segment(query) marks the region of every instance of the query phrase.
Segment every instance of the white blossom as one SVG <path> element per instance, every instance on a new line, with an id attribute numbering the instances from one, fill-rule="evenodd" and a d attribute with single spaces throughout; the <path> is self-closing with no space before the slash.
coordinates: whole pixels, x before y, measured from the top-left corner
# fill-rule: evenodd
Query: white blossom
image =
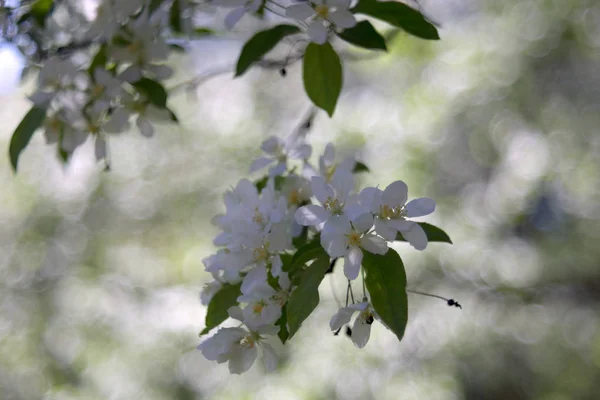
<path id="1" fill-rule="evenodd" d="M 362 190 L 358 197 L 361 204 L 369 208 L 375 217 L 375 230 L 377 234 L 390 241 L 394 241 L 398 231 L 401 232 L 403 236 L 415 249 L 420 250 L 425 249 L 428 243 L 427 237 L 420 225 L 413 221 L 406 219 L 428 215 L 435 211 L 435 201 L 430 198 L 418 198 L 406 203 L 408 189 L 406 184 L 402 181 L 395 181 L 386 187 L 384 192 L 377 188 L 366 188 Z"/>
<path id="2" fill-rule="evenodd" d="M 358 311 L 358 314 L 354 321 L 350 337 L 356 347 L 363 348 L 367 343 L 370 337 L 371 326 L 375 319 L 379 320 L 379 317 L 372 307 L 367 301 L 360 302 L 362 303 L 353 304 L 347 307 L 341 308 L 338 311 L 330 320 L 330 327 L 332 331 L 337 331 L 344 325 L 349 323 L 353 315 Z"/>
<path id="3" fill-rule="evenodd" d="M 225 18 L 225 25 L 228 30 L 232 29 L 246 13 L 256 13 L 259 9 L 262 4 L 262 0 L 214 0 L 212 3 L 218 6 L 229 8 L 235 8 L 229 12 Z"/>
<path id="4" fill-rule="evenodd" d="M 286 16 L 301 22 L 309 21 L 308 26 L 307 33 L 311 41 L 320 44 L 327 42 L 328 31 L 330 26 L 343 29 L 354 27 L 357 23 L 355 17 L 349 10 L 351 0 L 313 0 L 309 3 L 305 3 L 293 5 L 286 9 Z"/>
<path id="5" fill-rule="evenodd" d="M 353 280 L 357 278 L 359 273 L 363 257 L 362 249 L 377 254 L 385 254 L 388 250 L 387 242 L 369 231 L 373 226 L 373 216 L 369 213 L 365 213 L 351 220 L 344 216 L 337 216 L 329 220 L 327 225 L 323 230 L 321 236 L 321 244 L 331 258 L 344 257 L 344 273 L 349 280 Z"/>
<path id="6" fill-rule="evenodd" d="M 277 164 L 269 169 L 269 175 L 274 176 L 281 175 L 286 171 L 288 159 L 305 160 L 309 158 L 313 149 L 301 139 L 294 136 L 285 140 L 272 136 L 262 143 L 261 148 L 267 155 L 267 157 L 259 157 L 253 162 L 250 168 L 250 173 L 254 172 L 274 163 Z"/>

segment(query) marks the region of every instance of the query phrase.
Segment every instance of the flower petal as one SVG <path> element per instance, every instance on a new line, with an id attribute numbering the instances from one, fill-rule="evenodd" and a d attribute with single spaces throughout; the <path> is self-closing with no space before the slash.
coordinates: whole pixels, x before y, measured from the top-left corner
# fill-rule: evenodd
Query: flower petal
<path id="1" fill-rule="evenodd" d="M 140 115 L 137 119 L 136 124 L 141 134 L 146 137 L 152 137 L 154 134 L 154 128 L 148 119 L 145 118 L 141 116 Z"/>
<path id="2" fill-rule="evenodd" d="M 406 240 L 410 243 L 411 246 L 418 250 L 423 250 L 427 247 L 428 241 L 427 237 L 423 229 L 418 224 L 414 224 L 414 226 L 408 231 L 402 232 L 402 234 Z"/>
<path id="3" fill-rule="evenodd" d="M 308 25 L 307 33 L 312 42 L 319 44 L 323 44 L 327 42 L 327 37 L 328 31 L 323 20 L 315 19 Z"/>
<path id="4" fill-rule="evenodd" d="M 364 213 L 363 214 L 352 220 L 352 224 L 355 230 L 355 231 L 363 233 L 363 232 L 367 232 L 372 226 L 373 228 L 374 219 L 371 213 Z"/>
<path id="5" fill-rule="evenodd" d="M 239 306 L 233 306 L 227 309 L 227 311 L 229 316 L 230 317 L 239 321 L 243 322 L 244 320 L 243 312 Z"/>
<path id="6" fill-rule="evenodd" d="M 225 26 L 228 30 L 231 30 L 236 25 L 246 12 L 248 10 L 244 7 L 238 7 L 240 8 L 235 8 L 235 9 L 228 13 L 224 20 Z"/>
<path id="7" fill-rule="evenodd" d="M 286 17 L 294 19 L 300 21 L 304 21 L 314 15 L 316 14 L 313 8 L 307 4 L 296 4 L 286 8 L 285 13 Z"/>
<path id="8" fill-rule="evenodd" d="M 356 346 L 356 347 L 361 348 L 365 347 L 370 337 L 371 325 L 366 323 L 362 318 L 358 317 L 355 321 L 353 325 L 352 330 L 351 339 Z"/>
<path id="9" fill-rule="evenodd" d="M 387 186 L 382 195 L 382 203 L 389 206 L 396 207 L 403 206 L 406 202 L 408 189 L 406 184 L 402 181 L 395 181 Z"/>
<path id="10" fill-rule="evenodd" d="M 337 313 L 333 315 L 331 319 L 329 324 L 332 331 L 336 331 L 346 324 L 350 322 L 351 318 L 355 311 L 353 309 L 346 307 L 339 309 Z"/>
<path id="11" fill-rule="evenodd" d="M 430 198 L 425 197 L 421 198 L 418 198 L 411 201 L 406 205 L 406 211 L 408 217 L 418 217 L 428 215 L 434 212 L 436 204 L 434 200 Z"/>
<path id="12" fill-rule="evenodd" d="M 278 137 L 272 136 L 267 139 L 261 144 L 261 149 L 266 153 L 270 155 L 274 155 L 277 151 L 278 147 L 280 147 L 281 143 L 281 141 Z"/>
<path id="13" fill-rule="evenodd" d="M 359 247 L 355 246 L 351 246 L 347 254 L 344 258 L 344 272 L 346 276 L 349 280 L 353 280 L 357 278 L 359 274 L 361 264 L 363 256 L 362 252 Z"/>
<path id="14" fill-rule="evenodd" d="M 395 240 L 397 234 L 397 230 L 390 225 L 388 220 L 384 220 L 379 218 L 376 218 L 374 223 L 375 227 L 375 232 L 386 240 L 391 241 Z"/>
<path id="15" fill-rule="evenodd" d="M 324 178 L 319 176 L 313 176 L 311 179 L 311 189 L 314 195 L 321 203 L 325 203 L 328 199 L 334 197 L 334 191 L 332 187 L 328 184 L 326 182 Z"/>
<path id="16" fill-rule="evenodd" d="M 328 18 L 336 27 L 343 28 L 350 28 L 355 26 L 357 22 L 353 14 L 349 10 L 345 9 L 338 9 L 331 13 Z"/>
<path id="17" fill-rule="evenodd" d="M 230 353 L 229 365 L 229 369 L 231 373 L 236 374 L 240 374 L 245 372 L 251 367 L 255 360 L 257 356 L 257 350 L 256 346 L 252 347 L 244 347 L 236 345 Z"/>
<path id="18" fill-rule="evenodd" d="M 277 355 L 271 345 L 263 342 L 261 345 L 263 356 L 264 365 L 267 372 L 273 372 L 276 368 L 278 363 L 278 359 Z"/>
<path id="19" fill-rule="evenodd" d="M 322 207 L 317 205 L 308 205 L 299 208 L 294 215 L 295 219 L 300 225 L 309 226 L 317 225 L 317 226 L 321 225 L 325 223 L 329 217 L 329 212 Z"/>
<path id="20" fill-rule="evenodd" d="M 333 258 L 346 256 L 347 253 L 348 241 L 346 237 L 342 235 L 334 235 L 328 236 L 322 235 L 320 241 L 323 248 L 325 249 L 329 256 Z"/>
<path id="21" fill-rule="evenodd" d="M 261 169 L 274 162 L 276 160 L 275 159 L 263 157 L 259 157 L 252 163 L 250 169 L 250 173 L 252 173 Z"/>
<path id="22" fill-rule="evenodd" d="M 107 151 L 106 150 L 107 145 L 106 142 L 102 136 L 98 135 L 96 136 L 95 145 L 95 155 L 97 162 L 106 158 Z"/>
<path id="23" fill-rule="evenodd" d="M 387 221 L 388 226 L 400 232 L 405 232 L 411 230 L 414 225 L 417 224 L 413 221 L 410 221 L 402 219 L 395 219 L 391 220 Z"/>
<path id="24" fill-rule="evenodd" d="M 387 241 L 375 235 L 370 234 L 364 236 L 361 240 L 361 247 L 370 252 L 376 254 L 385 254 L 388 250 Z"/>

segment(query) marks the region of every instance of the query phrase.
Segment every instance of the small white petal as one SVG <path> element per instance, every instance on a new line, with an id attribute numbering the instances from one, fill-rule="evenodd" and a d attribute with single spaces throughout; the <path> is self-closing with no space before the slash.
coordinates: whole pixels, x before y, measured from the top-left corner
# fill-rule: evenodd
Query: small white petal
<path id="1" fill-rule="evenodd" d="M 383 239 L 374 235 L 365 235 L 361 240 L 361 247 L 370 252 L 376 254 L 385 254 L 388 250 L 388 246 L 386 240 Z"/>
<path id="2" fill-rule="evenodd" d="M 373 228 L 374 219 L 371 213 L 364 213 L 351 221 L 354 228 L 357 232 L 367 232 L 372 226 Z"/>
<path id="3" fill-rule="evenodd" d="M 303 144 L 292 151 L 290 153 L 290 158 L 304 160 L 310 158 L 312 152 L 312 148 L 311 146 L 307 144 Z"/>
<path id="4" fill-rule="evenodd" d="M 347 254 L 344 258 L 344 272 L 346 276 L 349 280 L 353 280 L 357 278 L 359 274 L 361 264 L 363 256 L 362 252 L 359 248 L 355 246 L 351 246 Z"/>
<path id="5" fill-rule="evenodd" d="M 271 272 L 274 277 L 279 277 L 282 272 L 282 261 L 279 255 L 278 255 L 271 257 Z"/>
<path id="6" fill-rule="evenodd" d="M 385 220 L 378 218 L 375 221 L 375 232 L 386 240 L 391 241 L 395 240 L 397 234 L 397 230 L 390 225 L 388 220 Z"/>
<path id="7" fill-rule="evenodd" d="M 287 162 L 283 161 L 274 166 L 269 169 L 269 176 L 273 177 L 283 175 L 285 172 L 287 168 Z"/>
<path id="8" fill-rule="evenodd" d="M 316 14 L 313 8 L 307 4 L 296 4 L 286 8 L 285 13 L 286 17 L 294 19 L 299 21 L 303 21 Z"/>
<path id="9" fill-rule="evenodd" d="M 380 207 L 382 203 L 382 193 L 383 193 L 380 189 L 373 187 L 367 187 L 362 190 L 358 195 L 358 199 L 360 203 L 366 207 L 374 214 L 378 214 L 380 211 Z"/>
<path id="10" fill-rule="evenodd" d="M 417 224 L 413 221 L 410 221 L 402 219 L 395 219 L 391 220 L 387 221 L 388 226 L 400 232 L 405 232 L 411 230 L 414 225 Z"/>
<path id="11" fill-rule="evenodd" d="M 154 134 L 154 128 L 148 119 L 145 118 L 141 116 L 140 115 L 137 119 L 136 124 L 141 134 L 146 137 L 152 137 Z"/>
<path id="12" fill-rule="evenodd" d="M 319 44 L 323 44 L 327 42 L 327 35 L 328 31 L 323 20 L 315 19 L 308 25 L 307 33 L 312 42 Z"/>
<path id="13" fill-rule="evenodd" d="M 389 206 L 396 207 L 403 206 L 406 202 L 408 189 L 406 184 L 402 181 L 395 181 L 386 187 L 382 195 L 382 203 Z"/>
<path id="14" fill-rule="evenodd" d="M 324 153 L 322 157 L 323 162 L 327 165 L 331 165 L 334 163 L 335 159 L 335 148 L 333 144 L 329 142 L 326 146 Z"/>
<path id="15" fill-rule="evenodd" d="M 424 198 L 418 198 L 411 201 L 406 205 L 406 211 L 408 217 L 418 217 L 428 215 L 434 212 L 436 204 L 434 200 L 430 198 L 422 197 Z"/>
<path id="16" fill-rule="evenodd" d="M 319 176 L 313 176 L 311 179 L 311 189 L 314 195 L 321 203 L 325 203 L 329 198 L 334 198 L 334 190 L 330 185 L 326 183 L 325 179 Z"/>
<path id="17" fill-rule="evenodd" d="M 350 192 L 354 189 L 355 184 L 354 177 L 352 173 L 344 170 L 336 169 L 331 181 L 331 185 L 334 189 L 336 193 L 336 197 L 342 201 L 346 201 Z"/>
<path id="18" fill-rule="evenodd" d="M 230 354 L 229 367 L 230 372 L 234 374 L 240 374 L 245 372 L 251 367 L 255 360 L 257 356 L 257 350 L 256 346 L 247 348 L 239 346 L 235 346 Z"/>
<path id="19" fill-rule="evenodd" d="M 329 20 L 335 25 L 340 28 L 350 28 L 355 26 L 357 22 L 353 14 L 349 10 L 345 9 L 338 9 L 329 15 Z"/>
<path id="20" fill-rule="evenodd" d="M 244 278 L 241 288 L 241 292 L 245 295 L 250 294 L 255 291 L 260 287 L 267 285 L 267 274 L 266 267 L 256 267 L 249 272 Z"/>
<path id="21" fill-rule="evenodd" d="M 229 317 L 230 317 L 239 321 L 243 322 L 244 320 L 243 312 L 239 306 L 232 306 L 227 310 Z"/>
<path id="22" fill-rule="evenodd" d="M 308 226 L 312 226 L 314 225 L 319 226 L 325 223 L 329 217 L 329 212 L 322 207 L 317 205 L 307 205 L 300 208 L 296 211 L 294 216 L 296 221 L 301 225 Z"/>
<path id="23" fill-rule="evenodd" d="M 107 151 L 106 146 L 107 146 L 106 142 L 100 135 L 96 136 L 95 145 L 95 156 L 97 161 L 99 161 L 106 158 Z"/>
<path id="24" fill-rule="evenodd" d="M 246 12 L 248 10 L 244 7 L 239 7 L 229 12 L 225 18 L 225 27 L 229 30 L 234 29 L 232 28 L 236 25 Z"/>
<path id="25" fill-rule="evenodd" d="M 270 155 L 275 155 L 277 151 L 281 144 L 281 140 L 278 137 L 272 136 L 267 139 L 261 144 L 261 150 Z"/>
<path id="26" fill-rule="evenodd" d="M 355 311 L 356 310 L 346 307 L 339 309 L 337 313 L 333 315 L 330 321 L 330 327 L 332 331 L 336 331 L 346 324 L 349 323 L 352 316 Z"/>
<path id="27" fill-rule="evenodd" d="M 371 325 L 366 323 L 361 317 L 355 319 L 352 329 L 351 339 L 355 345 L 359 348 L 363 348 L 367 343 L 370 337 Z"/>
<path id="28" fill-rule="evenodd" d="M 263 352 L 263 359 L 265 367 L 268 372 L 273 372 L 276 368 L 278 363 L 278 359 L 277 355 L 272 347 L 267 343 L 261 343 L 261 347 Z"/>
<path id="29" fill-rule="evenodd" d="M 265 167 L 275 161 L 275 159 L 263 157 L 259 157 L 252 163 L 250 169 L 250 173 L 252 173 L 264 168 Z"/>
<path id="30" fill-rule="evenodd" d="M 140 67 L 135 65 L 132 65 L 127 68 L 119 75 L 119 79 L 123 81 L 128 82 L 130 83 L 139 81 L 142 77 L 142 71 Z"/>
<path id="31" fill-rule="evenodd" d="M 341 235 L 337 236 L 329 236 L 321 235 L 321 245 L 326 251 L 330 257 L 334 258 L 341 257 L 346 255 L 348 251 L 348 240 L 345 236 Z"/>
<path id="32" fill-rule="evenodd" d="M 427 247 L 428 241 L 427 237 L 423 229 L 418 224 L 414 224 L 411 230 L 402 233 L 405 239 L 409 242 L 411 246 L 418 250 L 423 250 Z"/>

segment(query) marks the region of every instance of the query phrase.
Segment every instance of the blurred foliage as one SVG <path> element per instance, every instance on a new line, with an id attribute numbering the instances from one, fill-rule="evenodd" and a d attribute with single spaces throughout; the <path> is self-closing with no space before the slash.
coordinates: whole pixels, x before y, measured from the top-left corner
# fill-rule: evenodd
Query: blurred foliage
<path id="1" fill-rule="evenodd" d="M 401 35 L 389 44 L 390 54 L 347 64 L 345 89 L 333 120 L 319 114 L 310 133 L 318 153 L 329 140 L 339 143 L 345 152 L 356 152 L 372 171 L 360 177 L 367 183 L 404 179 L 415 194 L 433 196 L 440 204 L 432 223 L 446 227 L 455 245 L 432 244 L 421 258 L 407 244 L 397 248 L 406 263 L 408 287 L 459 299 L 462 311 L 429 298 L 409 295 L 409 320 L 403 342 L 376 326 L 368 346 L 359 352 L 343 335 L 332 336 L 326 324 L 337 305 L 328 282 L 320 286 L 323 303 L 305 323 L 303 335 L 291 339 L 277 373 L 264 375 L 258 367 L 242 377 L 230 377 L 225 366 L 208 363 L 195 349 L 206 310 L 198 304 L 198 291 L 207 277 L 200 260 L 212 252 L 210 217 L 221 210 L 221 192 L 244 176 L 252 158 L 261 151 L 255 145 L 270 134 L 288 134 L 309 105 L 302 91 L 299 66 L 289 68 L 285 78 L 272 71 L 249 71 L 244 79 L 216 78 L 196 89 L 196 102 L 182 94 L 169 99 L 181 122 L 181 128 L 166 127 L 150 142 L 131 134 L 111 140 L 112 170 L 106 174 L 93 161 L 91 144 L 75 153 L 69 167 L 59 165 L 40 137 L 34 137 L 18 177 L 12 176 L 8 156 L 0 168 L 0 275 L 0 397 L 4 399 L 198 399 L 202 398 L 261 399 L 595 399 L 600 388 L 600 222 L 600 74 L 600 4 L 595 0 L 421 1 L 422 9 L 442 24 L 439 43 L 423 42 Z M 216 47 L 207 38 L 188 56 L 172 60 L 194 73 L 209 61 L 231 63 L 240 48 Z M 20 94 L 4 102 L 0 144 L 3 148 L 28 107 Z M 335 295 L 341 299 L 345 289 L 332 284 Z"/>

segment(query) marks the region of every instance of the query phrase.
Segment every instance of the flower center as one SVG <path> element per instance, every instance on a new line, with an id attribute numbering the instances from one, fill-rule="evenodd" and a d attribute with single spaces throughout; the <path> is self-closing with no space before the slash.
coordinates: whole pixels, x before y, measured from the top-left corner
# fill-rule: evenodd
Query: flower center
<path id="1" fill-rule="evenodd" d="M 295 189 L 291 191 L 288 196 L 288 203 L 293 204 L 299 204 L 300 194 L 299 196 L 299 191 L 296 189 Z"/>
<path id="2" fill-rule="evenodd" d="M 267 259 L 269 254 L 267 249 L 264 245 L 263 247 L 255 248 L 253 251 L 253 257 L 255 262 L 263 261 Z"/>
<path id="3" fill-rule="evenodd" d="M 339 201 L 338 199 L 329 197 L 325 202 L 324 204 L 324 208 L 333 214 L 340 214 L 343 212 L 343 208 L 344 204 Z"/>
<path id="4" fill-rule="evenodd" d="M 261 314 L 263 309 L 265 306 L 264 302 L 260 301 L 262 302 L 256 303 L 255 303 L 252 309 L 255 314 Z"/>
<path id="5" fill-rule="evenodd" d="M 348 241 L 350 246 L 359 246 L 360 244 L 361 234 L 357 232 L 353 232 L 346 237 L 348 237 Z"/>
<path id="6" fill-rule="evenodd" d="M 257 207 L 255 210 L 255 212 L 252 221 L 257 224 L 262 226 L 264 223 L 264 216 L 259 211 Z"/>
<path id="7" fill-rule="evenodd" d="M 254 337 L 250 334 L 240 340 L 240 345 L 243 347 L 254 348 L 256 341 Z"/>
<path id="8" fill-rule="evenodd" d="M 318 16 L 323 19 L 327 19 L 327 18 L 329 14 L 329 7 L 326 5 L 319 5 L 315 7 L 315 11 L 317 15 Z"/>
<path id="9" fill-rule="evenodd" d="M 403 207 L 391 207 L 388 205 L 382 205 L 380 208 L 380 216 L 385 219 L 397 219 L 402 218 L 406 216 L 406 213 Z"/>

